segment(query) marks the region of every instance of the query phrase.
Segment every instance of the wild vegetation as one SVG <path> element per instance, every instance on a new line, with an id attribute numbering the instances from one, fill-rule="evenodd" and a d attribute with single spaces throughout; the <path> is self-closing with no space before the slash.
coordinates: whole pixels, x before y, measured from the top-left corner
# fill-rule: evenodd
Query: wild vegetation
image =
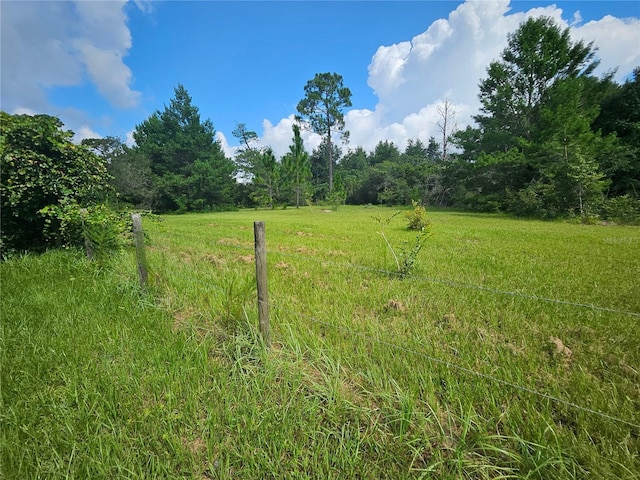
<path id="1" fill-rule="evenodd" d="M 401 279 L 394 273 L 394 261 L 373 217 L 388 218 L 395 210 L 378 207 L 344 207 L 332 212 L 306 207 L 299 209 L 196 214 L 145 219 L 151 282 L 146 292 L 138 288 L 134 255 L 129 248 L 100 267 L 73 250 L 13 258 L 2 263 L 2 344 L 1 467 L 5 478 L 113 477 L 134 478 L 637 478 L 640 472 L 638 346 L 640 232 L 637 227 L 591 226 L 516 220 L 501 216 L 429 211 L 433 236 L 425 243 L 411 275 Z M 265 220 L 267 235 L 272 348 L 264 349 L 257 333 L 252 221 Z M 415 237 L 400 214 L 385 226 L 386 239 L 396 248 Z"/>
<path id="2" fill-rule="evenodd" d="M 455 132 L 455 112 L 447 100 L 439 110 L 442 141 L 411 139 L 402 153 L 392 142 L 380 142 L 372 153 L 359 148 L 342 155 L 331 134 L 345 134 L 342 109 L 350 104 L 350 92 L 338 74 L 317 74 L 306 86 L 289 152 L 281 159 L 242 123 L 233 133 L 242 143 L 234 160 L 225 157 L 210 120 L 204 120 L 181 84 L 170 102 L 136 127 L 134 147 L 114 138 L 90 139 L 76 145 L 57 117 L 2 114 L 0 126 L 1 303 L 0 342 L 0 478 L 640 478 L 640 335 L 636 327 L 640 314 L 640 229 L 629 225 L 640 222 L 640 70 L 623 85 L 593 75 L 596 47 L 575 42 L 550 19 L 532 19 L 520 26 L 479 87 L 482 110 L 474 127 Z M 266 349 L 257 331 L 252 221 L 266 221 L 272 346 Z M 145 289 L 138 284 L 128 217 L 132 208 L 145 210 L 150 276 Z M 324 139 L 309 155 L 302 140 L 303 120 Z M 466 209 L 434 210 L 433 205 Z"/>
<path id="3" fill-rule="evenodd" d="M 572 41 L 568 29 L 561 29 L 551 18 L 530 18 L 508 37 L 508 44 L 499 58 L 489 64 L 479 87 L 481 109 L 471 126 L 458 130 L 454 105 L 445 98 L 432 122 L 438 127 L 438 138 L 410 139 L 403 150 L 391 141 L 380 141 L 371 153 L 356 145 L 344 153 L 332 136 L 349 137 L 344 124 L 344 108 L 351 106 L 351 93 L 337 73 L 316 74 L 304 87 L 304 97 L 297 106 L 299 116 L 293 128 L 290 152 L 278 159 L 270 146 L 260 144 L 258 134 L 240 122 L 232 134 L 241 142 L 233 160 L 224 155 L 211 120 L 202 118 L 185 87 L 179 84 L 169 103 L 134 128 L 135 145 L 130 147 L 117 138 L 84 140 L 82 147 L 91 149 L 106 165 L 118 204 L 160 212 L 217 211 L 241 207 L 282 207 L 321 202 L 336 207 L 342 204 L 410 205 L 413 200 L 430 206 L 447 206 L 476 211 L 505 212 L 525 217 L 572 218 L 589 224 L 600 220 L 622 223 L 640 223 L 640 71 L 636 70 L 621 86 L 613 80 L 614 71 L 599 78 L 592 74 L 598 63 L 596 45 Z M 322 142 L 313 152 L 306 152 L 300 131 L 307 129 L 322 135 Z M 28 116 L 5 115 L 4 123 L 28 123 Z"/>

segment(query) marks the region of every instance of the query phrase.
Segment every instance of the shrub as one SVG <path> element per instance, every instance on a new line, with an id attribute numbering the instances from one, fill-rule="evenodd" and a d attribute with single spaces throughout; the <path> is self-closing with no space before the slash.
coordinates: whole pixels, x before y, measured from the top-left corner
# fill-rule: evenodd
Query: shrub
<path id="1" fill-rule="evenodd" d="M 111 254 L 117 252 L 124 244 L 127 234 L 130 230 L 128 215 L 124 212 L 115 212 L 102 203 L 84 208 L 75 202 L 71 202 L 61 205 L 46 206 L 39 211 L 45 220 L 44 236 L 51 244 L 60 246 L 64 248 L 85 246 L 88 257 L 102 261 Z"/>
<path id="2" fill-rule="evenodd" d="M 422 221 L 417 235 L 415 241 L 412 245 L 408 242 L 404 242 L 403 246 L 396 249 L 393 248 L 384 232 L 384 227 L 390 223 L 400 212 L 400 210 L 387 218 L 379 216 L 373 216 L 374 220 L 380 225 L 380 233 L 393 257 L 396 265 L 396 272 L 400 278 L 404 278 L 411 274 L 414 268 L 417 257 L 424 245 L 427 239 L 431 236 L 430 231 L 431 222 L 426 219 L 426 210 L 416 202 L 413 202 L 414 206 L 414 212 L 406 212 L 413 213 L 417 210 L 420 214 L 419 217 Z"/>
<path id="3" fill-rule="evenodd" d="M 617 223 L 632 224 L 636 224 L 640 223 L 640 200 L 634 198 L 629 195 L 625 195 L 608 199 L 607 199 L 602 207 L 602 216 L 604 219 L 613 221 Z"/>
<path id="4" fill-rule="evenodd" d="M 112 191 L 109 185 L 109 178 L 105 162 L 85 146 L 72 143 L 73 132 L 62 130 L 62 123 L 58 118 L 46 115 L 10 115 L 1 111 L 0 134 L 0 168 L 2 175 L 0 182 L 1 247 L 3 255 L 12 251 L 40 251 L 52 246 L 56 247 L 73 243 L 77 226 L 70 220 L 82 208 L 93 207 L 103 202 Z"/>
<path id="5" fill-rule="evenodd" d="M 418 202 L 412 200 L 413 210 L 405 212 L 405 215 L 408 220 L 408 228 L 411 230 L 416 230 L 421 231 L 429 229 L 431 223 L 427 216 L 425 207 Z"/>

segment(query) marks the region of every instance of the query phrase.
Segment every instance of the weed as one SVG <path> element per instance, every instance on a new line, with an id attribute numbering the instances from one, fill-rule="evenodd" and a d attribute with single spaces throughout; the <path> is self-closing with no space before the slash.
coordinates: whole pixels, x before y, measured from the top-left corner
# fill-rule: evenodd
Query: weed
<path id="1" fill-rule="evenodd" d="M 426 224 L 422 223 L 427 219 L 422 219 L 420 213 L 418 215 L 419 219 L 411 218 L 409 228 L 413 229 L 414 222 L 422 224 L 416 237 L 413 243 L 405 241 L 402 247 L 396 251 L 389 241 L 384 231 L 384 227 L 388 225 L 400 212 L 400 210 L 389 217 L 373 216 L 374 220 L 380 225 L 380 233 L 393 257 L 396 265 L 396 274 L 401 278 L 405 278 L 412 273 L 418 256 L 426 241 L 431 235 L 428 220 Z M 415 203 L 415 210 L 424 209 Z"/>

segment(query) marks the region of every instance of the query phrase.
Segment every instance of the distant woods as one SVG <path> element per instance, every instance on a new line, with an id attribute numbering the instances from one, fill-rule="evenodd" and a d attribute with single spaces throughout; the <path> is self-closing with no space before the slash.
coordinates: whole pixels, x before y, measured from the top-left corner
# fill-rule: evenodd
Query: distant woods
<path id="1" fill-rule="evenodd" d="M 342 111 L 351 105 L 351 93 L 337 73 L 320 73 L 307 82 L 292 131 L 289 151 L 279 159 L 243 122 L 232 132 L 240 144 L 233 159 L 225 156 L 210 119 L 202 119 L 187 90 L 179 84 L 168 104 L 135 127 L 133 147 L 114 137 L 83 140 L 81 145 L 72 145 L 72 136 L 55 117 L 2 114 L 1 143 L 2 245 L 21 244 L 34 237 L 39 248 L 68 241 L 54 233 L 55 229 L 83 222 L 84 209 L 106 202 L 112 206 L 142 208 L 159 213 L 215 211 L 243 207 L 299 207 L 310 203 L 408 205 L 413 201 L 427 205 L 546 218 L 572 218 L 588 222 L 602 220 L 629 223 L 640 222 L 640 66 L 622 85 L 614 82 L 614 71 L 597 78 L 592 74 L 598 63 L 596 45 L 571 41 L 568 29 L 561 29 L 551 18 L 529 19 L 508 36 L 508 44 L 498 59 L 490 63 L 479 85 L 480 110 L 472 125 L 459 130 L 453 103 L 443 99 L 431 123 L 437 126 L 437 136 L 411 139 L 403 149 L 389 141 L 380 141 L 371 152 L 357 146 L 344 151 L 334 137 L 348 137 Z M 320 134 L 322 142 L 315 150 L 308 152 L 301 137 L 304 129 Z"/>

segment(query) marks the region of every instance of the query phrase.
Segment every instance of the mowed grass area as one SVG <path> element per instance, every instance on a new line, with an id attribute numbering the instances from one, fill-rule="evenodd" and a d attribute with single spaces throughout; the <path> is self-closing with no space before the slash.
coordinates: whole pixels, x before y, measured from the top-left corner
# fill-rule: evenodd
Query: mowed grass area
<path id="1" fill-rule="evenodd" d="M 166 216 L 158 223 L 145 218 L 152 285 L 144 292 L 138 286 L 132 249 L 100 265 L 86 261 L 79 252 L 58 252 L 13 259 L 2 264 L 1 337 L 0 478 L 27 478 L 640 478 L 640 281 L 640 227 L 592 226 L 517 220 L 499 216 L 430 211 L 433 234 L 419 256 L 412 276 L 402 279 L 390 273 L 396 265 L 373 216 L 390 217 L 396 210 L 379 207 L 340 207 L 337 212 L 308 207 L 297 209 Z M 265 349 L 258 334 L 253 255 L 253 220 L 266 222 L 272 347 Z M 385 235 L 397 250 L 416 239 L 399 215 L 385 229 Z"/>

